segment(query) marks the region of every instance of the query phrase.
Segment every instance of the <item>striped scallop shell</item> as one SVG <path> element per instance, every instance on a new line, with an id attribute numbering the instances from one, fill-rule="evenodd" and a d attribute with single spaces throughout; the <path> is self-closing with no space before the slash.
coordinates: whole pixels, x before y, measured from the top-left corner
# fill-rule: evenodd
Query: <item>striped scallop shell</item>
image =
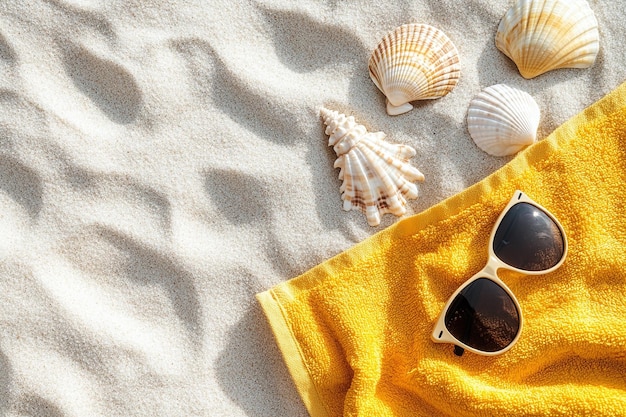
<path id="1" fill-rule="evenodd" d="M 565 68 L 588 68 L 594 64 L 599 48 L 599 39 L 598 24 L 594 14 L 586 0 L 518 0 L 502 19 L 497 30 L 496 43 L 497 48 L 514 61 L 523 77 L 529 79 L 554 69 Z"/>
<path id="2" fill-rule="evenodd" d="M 338 157 L 334 164 L 334 168 L 340 168 L 339 179 L 343 181 L 340 190 L 344 210 L 348 211 L 353 209 L 362 211 L 366 215 L 369 226 L 380 225 L 381 215 L 389 212 L 401 217 L 406 211 L 406 200 L 418 198 L 418 187 L 412 182 L 424 180 L 424 176 L 419 170 L 409 164 L 408 160 L 416 154 L 415 150 L 408 145 L 390 144 L 384 140 L 385 136 L 383 132 L 369 133 L 364 126 L 357 123 L 352 115 L 348 117 L 337 112 L 322 108 L 320 113 L 326 126 L 325 132 L 329 137 L 329 146 L 333 146 Z"/>
<path id="3" fill-rule="evenodd" d="M 373 52 L 369 61 L 369 73 L 374 83 L 387 98 L 387 114 L 396 115 L 410 111 L 413 107 L 409 102 L 417 100 L 434 99 L 442 97 L 449 93 L 457 83 L 460 75 L 459 55 L 455 46 L 449 38 L 440 30 L 426 24 L 406 24 L 399 27 L 385 36 Z"/>
<path id="4" fill-rule="evenodd" d="M 485 89 L 472 99 L 469 106 L 467 118 L 468 128 L 470 135 L 478 147 L 490 154 L 496 156 L 506 156 L 516 153 L 525 147 L 535 142 L 540 118 L 540 110 L 534 99 L 525 92 L 502 84 L 498 84 Z"/>

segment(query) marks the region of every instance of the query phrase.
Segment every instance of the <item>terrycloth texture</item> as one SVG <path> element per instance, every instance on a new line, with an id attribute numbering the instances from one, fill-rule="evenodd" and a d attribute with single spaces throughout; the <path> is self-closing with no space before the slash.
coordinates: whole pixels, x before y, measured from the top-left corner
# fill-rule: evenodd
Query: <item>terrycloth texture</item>
<path id="1" fill-rule="evenodd" d="M 508 164 L 478 184 L 420 214 L 405 219 L 299 277 L 258 295 L 295 383 L 311 416 L 626 416 L 626 233 L 624 198 L 626 176 L 626 83 L 615 91 L 557 129 L 551 136 L 526 150 Z M 450 294 L 486 263 L 489 233 L 496 219 L 516 188 L 524 191 L 560 219 L 568 237 L 569 253 L 564 265 L 554 273 L 530 278 L 503 272 L 499 274 L 517 296 L 526 322 L 519 342 L 508 353 L 490 358 L 468 353 L 461 357 L 454 356 L 452 345 L 432 343 L 430 336 L 434 323 Z"/>

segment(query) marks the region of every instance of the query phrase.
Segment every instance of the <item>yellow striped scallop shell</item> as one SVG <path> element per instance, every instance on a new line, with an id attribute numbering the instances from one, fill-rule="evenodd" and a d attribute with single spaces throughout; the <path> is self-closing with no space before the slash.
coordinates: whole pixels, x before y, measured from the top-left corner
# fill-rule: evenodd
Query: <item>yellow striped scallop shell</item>
<path id="1" fill-rule="evenodd" d="M 387 114 L 392 115 L 404 114 L 412 109 L 411 101 L 440 98 L 449 93 L 456 85 L 460 75 L 459 54 L 454 44 L 441 30 L 425 24 L 404 24 L 386 35 L 380 42 L 373 52 L 369 61 L 369 73 L 374 83 L 387 98 Z"/>
<path id="2" fill-rule="evenodd" d="M 592 10 L 586 0 L 518 0 L 516 4 L 510 8 L 499 24 L 495 40 L 497 48 L 514 61 L 523 77 L 529 79 L 554 69 L 565 68 L 588 68 L 594 64 L 599 48 L 599 40 L 598 23 Z"/>

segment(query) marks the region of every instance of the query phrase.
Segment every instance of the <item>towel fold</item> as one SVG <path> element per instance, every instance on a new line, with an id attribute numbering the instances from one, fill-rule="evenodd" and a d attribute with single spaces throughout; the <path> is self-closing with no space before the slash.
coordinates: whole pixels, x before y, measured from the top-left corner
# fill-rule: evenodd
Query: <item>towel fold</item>
<path id="1" fill-rule="evenodd" d="M 625 83 L 484 180 L 422 213 L 403 220 L 294 279 L 257 295 L 300 395 L 311 415 L 315 416 L 626 416 L 626 215 L 624 210 L 626 185 L 626 87 Z M 517 297 L 524 317 L 524 328 L 518 343 L 506 353 L 491 358 L 470 353 L 456 357 L 451 345 L 433 343 L 429 337 L 442 308 L 455 289 L 486 264 L 489 234 L 494 223 L 516 188 L 523 191 L 557 217 L 567 234 L 570 254 L 561 268 L 549 274 L 531 277 L 500 271 L 499 275 Z"/>

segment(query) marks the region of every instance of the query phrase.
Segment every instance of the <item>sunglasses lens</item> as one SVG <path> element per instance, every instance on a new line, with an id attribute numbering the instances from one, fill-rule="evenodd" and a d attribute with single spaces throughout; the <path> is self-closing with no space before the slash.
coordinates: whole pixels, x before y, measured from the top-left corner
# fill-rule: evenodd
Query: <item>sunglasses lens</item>
<path id="1" fill-rule="evenodd" d="M 496 256 L 505 263 L 518 269 L 530 271 L 540 271 L 549 269 L 559 263 L 563 256 L 565 247 L 564 238 L 558 226 L 545 212 L 534 205 L 521 202 L 511 207 L 505 215 L 496 231 L 493 244 L 493 249 Z"/>
<path id="2" fill-rule="evenodd" d="M 479 278 L 464 288 L 455 298 L 448 309 L 445 316 L 445 326 L 452 335 L 461 342 L 475 349 L 486 352 L 496 352 L 505 348 L 512 343 L 519 331 L 520 323 L 518 310 L 513 300 L 501 286 L 487 278 Z"/>

